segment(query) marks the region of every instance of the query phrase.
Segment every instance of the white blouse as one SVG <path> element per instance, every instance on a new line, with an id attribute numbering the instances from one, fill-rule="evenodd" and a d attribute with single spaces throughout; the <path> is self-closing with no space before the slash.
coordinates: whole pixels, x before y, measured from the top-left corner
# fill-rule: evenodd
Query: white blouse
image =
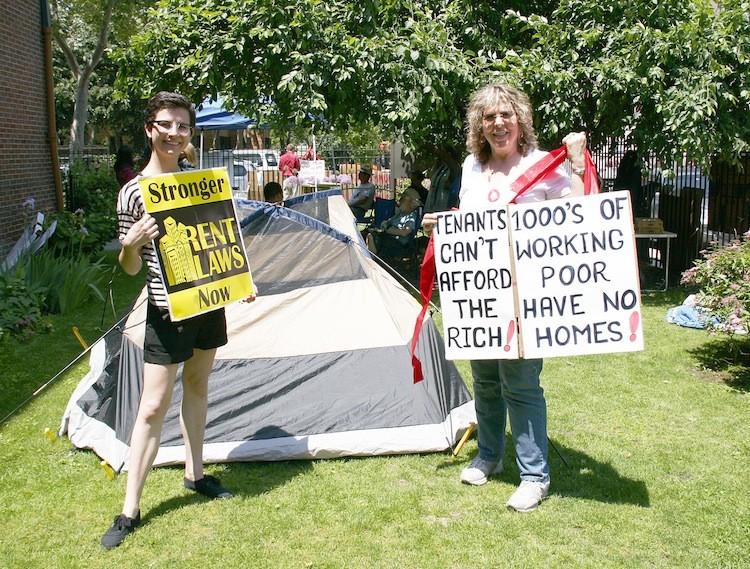
<path id="1" fill-rule="evenodd" d="M 549 153 L 544 151 L 534 149 L 521 159 L 520 163 L 512 169 L 509 176 L 502 179 L 500 183 L 496 180 L 489 181 L 487 176 L 482 171 L 483 166 L 472 153 L 463 162 L 460 195 L 460 209 L 478 211 L 490 209 L 499 205 L 506 205 L 515 197 L 515 192 L 510 189 L 510 185 L 529 168 Z M 518 197 L 516 203 L 525 203 L 536 202 L 565 197 L 571 194 L 571 179 L 561 165 L 542 179 L 534 186 Z"/>

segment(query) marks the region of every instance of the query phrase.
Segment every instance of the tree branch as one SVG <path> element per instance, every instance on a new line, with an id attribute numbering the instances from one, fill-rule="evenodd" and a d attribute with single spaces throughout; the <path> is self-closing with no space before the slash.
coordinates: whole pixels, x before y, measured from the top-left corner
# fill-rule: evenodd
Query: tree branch
<path id="1" fill-rule="evenodd" d="M 60 32 L 60 21 L 58 11 L 57 0 L 51 0 L 52 21 L 53 25 L 51 27 L 53 37 L 63 53 L 75 79 L 78 80 L 81 72 L 79 63 L 75 55 L 64 37 Z"/>
<path id="2" fill-rule="evenodd" d="M 98 37 L 96 48 L 92 54 L 87 66 L 92 71 L 97 66 L 102 57 L 107 45 L 109 30 L 109 26 L 115 0 L 108 0 Z"/>

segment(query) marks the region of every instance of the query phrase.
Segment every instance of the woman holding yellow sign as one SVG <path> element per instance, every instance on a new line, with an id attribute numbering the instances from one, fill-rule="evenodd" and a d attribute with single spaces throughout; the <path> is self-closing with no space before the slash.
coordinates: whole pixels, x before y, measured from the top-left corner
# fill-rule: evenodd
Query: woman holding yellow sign
<path id="1" fill-rule="evenodd" d="M 123 509 L 102 539 L 101 544 L 106 549 L 117 547 L 140 523 L 140 501 L 146 478 L 159 448 L 163 420 L 169 407 L 179 366 L 184 363 L 182 374 L 183 393 L 180 420 L 185 446 L 185 487 L 212 498 L 230 498 L 232 493 L 221 486 L 218 479 L 203 474 L 203 442 L 206 424 L 208 380 L 217 348 L 227 343 L 226 322 L 223 308 L 173 323 L 169 315 L 166 290 L 159 267 L 155 245 L 159 232 L 155 219 L 145 211 L 142 191 L 137 177 L 120 190 L 117 203 L 121 248 L 119 262 L 126 274 L 135 275 L 141 270 L 144 260 L 147 266 L 148 307 L 144 345 L 143 390 L 130 441 L 129 468 Z M 180 171 L 179 158 L 190 142 L 194 130 L 195 110 L 188 98 L 176 93 L 160 92 L 149 100 L 145 114 L 145 132 L 150 142 L 151 152 L 149 162 L 141 173 L 141 178 Z"/>
<path id="2" fill-rule="evenodd" d="M 467 113 L 467 147 L 470 153 L 463 163 L 459 210 L 482 211 L 510 203 L 528 203 L 583 194 L 583 181 L 586 140 L 585 133 L 571 133 L 563 139 L 573 171 L 572 180 L 561 166 L 557 168 L 521 194 L 517 194 L 513 182 L 549 153 L 536 149 L 537 141 L 533 126 L 531 106 L 527 96 L 513 87 L 502 85 L 489 85 L 479 90 L 472 96 Z M 478 429 L 478 454 L 461 473 L 461 482 L 474 485 L 484 485 L 490 476 L 500 473 L 505 446 L 506 413 L 509 419 L 522 483 L 505 504 L 509 509 L 521 512 L 533 511 L 548 494 L 550 484 L 548 452 L 546 401 L 540 382 L 542 359 L 471 360 Z M 430 232 L 438 220 L 435 212 L 424 215 L 423 226 Z"/>

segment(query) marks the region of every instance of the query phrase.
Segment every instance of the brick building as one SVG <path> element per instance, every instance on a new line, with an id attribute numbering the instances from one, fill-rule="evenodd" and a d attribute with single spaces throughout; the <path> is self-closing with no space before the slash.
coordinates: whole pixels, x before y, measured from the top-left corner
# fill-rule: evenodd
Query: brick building
<path id="1" fill-rule="evenodd" d="M 29 197 L 35 200 L 35 210 L 47 213 L 55 210 L 56 202 L 51 153 L 48 138 L 47 98 L 45 84 L 45 63 L 42 18 L 42 0 L 14 0 L 0 2 L 0 261 L 4 258 L 20 236 L 26 224 L 22 205 Z"/>

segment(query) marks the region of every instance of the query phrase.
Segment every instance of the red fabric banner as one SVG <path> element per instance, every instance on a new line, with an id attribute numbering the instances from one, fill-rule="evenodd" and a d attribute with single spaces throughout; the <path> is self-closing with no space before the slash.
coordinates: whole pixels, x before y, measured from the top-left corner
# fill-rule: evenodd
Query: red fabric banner
<path id="1" fill-rule="evenodd" d="M 511 189 L 516 192 L 515 196 L 510 203 L 516 203 L 517 198 L 519 197 L 547 175 L 555 170 L 567 157 L 567 150 L 565 146 L 552 151 L 547 155 L 529 168 L 511 184 Z M 584 195 L 588 195 L 595 194 L 600 192 L 599 184 L 595 166 L 588 150 L 585 150 L 585 159 L 583 180 L 584 184 Z"/>
<path id="2" fill-rule="evenodd" d="M 416 384 L 424 379 L 421 363 L 415 354 L 417 342 L 432 295 L 433 291 L 436 269 L 434 258 L 434 244 L 433 237 L 430 236 L 424 258 L 422 262 L 420 274 L 420 294 L 422 305 L 422 309 L 417 319 L 411 343 L 411 352 L 414 382 Z"/>

